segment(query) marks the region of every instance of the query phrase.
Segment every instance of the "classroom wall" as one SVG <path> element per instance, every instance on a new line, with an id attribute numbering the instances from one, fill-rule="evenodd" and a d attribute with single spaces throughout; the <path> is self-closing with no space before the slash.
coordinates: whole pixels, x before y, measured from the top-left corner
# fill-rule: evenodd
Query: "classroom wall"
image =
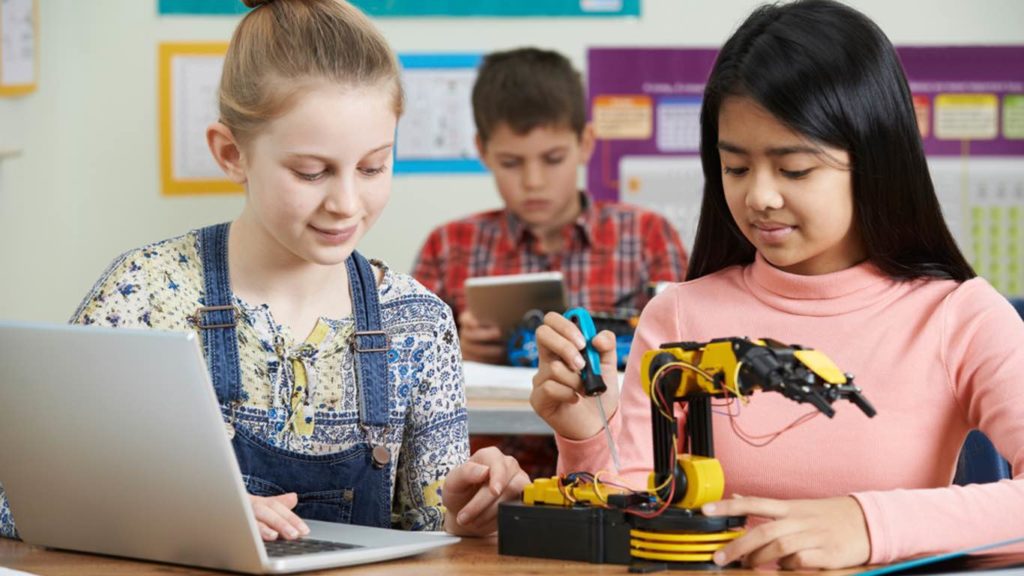
<path id="1" fill-rule="evenodd" d="M 232 219 L 240 211 L 243 199 L 238 194 L 165 198 L 159 194 L 157 134 L 156 53 L 158 42 L 228 40 L 236 17 L 157 17 L 155 0 L 40 0 L 40 70 L 38 90 L 25 98 L 0 99 L 0 149 L 20 148 L 20 156 L 0 161 L 0 319 L 65 321 L 109 262 L 121 251 L 210 223 Z M 397 51 L 486 51 L 534 44 L 561 50 L 582 68 L 587 46 L 718 46 L 758 2 L 751 0 L 644 0 L 640 19 L 384 19 L 377 22 Z M 395 177 L 390 207 L 360 247 L 364 253 L 384 259 L 398 270 L 407 271 L 421 242 L 433 226 L 463 214 L 498 206 L 500 202 L 487 175 Z M 896 44 L 1024 44 L 1024 3 L 1019 0 L 850 0 L 852 4 L 874 18 Z"/>

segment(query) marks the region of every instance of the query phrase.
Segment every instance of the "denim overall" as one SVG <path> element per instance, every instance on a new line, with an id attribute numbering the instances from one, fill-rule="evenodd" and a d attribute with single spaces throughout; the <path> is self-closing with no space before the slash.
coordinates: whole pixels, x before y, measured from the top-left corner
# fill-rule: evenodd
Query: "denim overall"
<path id="1" fill-rule="evenodd" d="M 360 425 L 367 441 L 342 452 L 325 455 L 306 455 L 271 446 L 239 427 L 234 427 L 233 410 L 243 399 L 236 329 L 238 311 L 232 302 L 227 257 L 229 222 L 201 229 L 199 233 L 205 288 L 204 306 L 197 311 L 197 326 L 203 336 L 205 355 L 218 400 L 226 417 L 234 451 L 249 492 L 263 497 L 290 492 L 298 493 L 298 505 L 293 511 L 302 518 L 390 528 L 391 496 L 389 487 L 392 458 L 383 441 L 388 414 L 388 377 L 386 357 L 390 342 L 381 327 L 379 303 L 375 275 L 368 261 L 356 251 L 346 262 L 355 323 L 354 346 Z M 373 432 L 379 433 L 380 443 L 369 442 Z"/>

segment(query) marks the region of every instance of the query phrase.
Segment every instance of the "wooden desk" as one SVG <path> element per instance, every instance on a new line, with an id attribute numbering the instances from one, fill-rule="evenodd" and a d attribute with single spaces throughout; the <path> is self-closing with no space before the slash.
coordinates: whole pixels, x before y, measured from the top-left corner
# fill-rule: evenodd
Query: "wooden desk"
<path id="1" fill-rule="evenodd" d="M 505 556 L 498 555 L 496 537 L 482 539 L 464 538 L 461 542 L 411 558 L 310 574 L 357 574 L 361 575 L 430 574 L 437 576 L 511 576 L 519 574 L 544 575 L 586 575 L 627 575 L 627 566 L 606 565 Z M 191 574 L 223 574 L 225 573 L 119 559 L 107 557 L 50 550 L 7 539 L 0 538 L 0 566 L 46 576 L 97 576 Z M 770 576 L 774 574 L 796 574 L 792 572 L 726 570 L 712 573 L 717 575 Z M 815 576 L 839 576 L 853 573 L 857 570 L 815 572 Z M 708 571 L 679 572 L 660 572 L 664 575 L 689 574 L 708 576 Z"/>

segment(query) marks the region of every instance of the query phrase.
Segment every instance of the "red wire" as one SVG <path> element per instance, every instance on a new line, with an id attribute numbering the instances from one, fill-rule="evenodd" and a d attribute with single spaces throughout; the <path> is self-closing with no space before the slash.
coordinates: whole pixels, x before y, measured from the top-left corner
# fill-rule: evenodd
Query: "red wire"
<path id="1" fill-rule="evenodd" d="M 742 441 L 753 447 L 763 447 L 768 445 L 784 433 L 793 429 L 805 423 L 818 416 L 821 412 L 813 411 L 799 417 L 789 424 L 776 432 L 759 435 L 751 435 L 742 430 L 739 426 L 734 417 L 730 415 L 729 419 L 731 428 Z M 756 442 L 753 440 L 768 438 L 763 442 Z"/>

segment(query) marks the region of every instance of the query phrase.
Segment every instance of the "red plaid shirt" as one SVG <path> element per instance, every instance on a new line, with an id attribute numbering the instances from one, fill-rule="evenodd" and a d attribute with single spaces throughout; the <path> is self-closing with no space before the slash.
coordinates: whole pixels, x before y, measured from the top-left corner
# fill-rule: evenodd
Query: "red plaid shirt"
<path id="1" fill-rule="evenodd" d="M 646 288 L 651 282 L 682 281 L 686 272 L 687 256 L 677 233 L 671 224 L 658 214 L 633 206 L 608 202 L 594 202 L 584 193 L 583 210 L 574 224 L 563 229 L 563 250 L 556 254 L 542 254 L 539 242 L 515 215 L 505 209 L 485 212 L 439 226 L 431 233 L 421 250 L 414 265 L 413 276 L 451 306 L 457 316 L 465 307 L 464 282 L 470 277 L 553 271 L 562 271 L 571 307 L 580 306 L 593 312 L 616 313 L 638 313 L 649 299 Z"/>

